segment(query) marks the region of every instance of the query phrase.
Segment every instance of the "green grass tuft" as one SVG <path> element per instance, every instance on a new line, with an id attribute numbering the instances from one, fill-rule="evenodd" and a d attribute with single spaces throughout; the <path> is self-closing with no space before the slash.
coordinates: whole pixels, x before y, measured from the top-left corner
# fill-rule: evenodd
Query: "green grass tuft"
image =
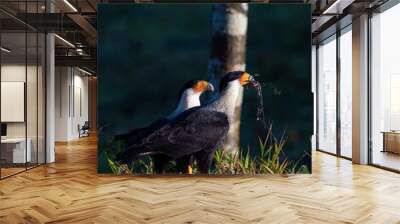
<path id="1" fill-rule="evenodd" d="M 251 155 L 249 147 L 246 151 L 239 150 L 239 153 L 231 153 L 227 150 L 220 149 L 216 150 L 214 157 L 214 162 L 210 173 L 222 175 L 244 175 L 267 174 L 282 174 L 280 175 L 302 173 L 307 174 L 311 172 L 306 165 L 299 166 L 300 159 L 296 162 L 288 159 L 284 152 L 285 144 L 286 140 L 284 135 L 279 139 L 272 136 L 272 127 L 270 126 L 264 139 L 259 138 L 258 150 L 256 150 L 256 155 Z M 154 174 L 154 163 L 151 157 L 147 156 L 140 160 L 128 165 L 118 165 L 108 156 L 108 164 L 112 171 L 117 175 L 126 174 Z M 176 173 L 175 167 L 175 163 L 171 162 L 167 171 L 169 173 Z M 118 151 L 122 150 L 122 144 L 118 141 L 115 145 L 110 147 Z M 196 161 L 192 166 L 194 175 L 198 172 Z"/>

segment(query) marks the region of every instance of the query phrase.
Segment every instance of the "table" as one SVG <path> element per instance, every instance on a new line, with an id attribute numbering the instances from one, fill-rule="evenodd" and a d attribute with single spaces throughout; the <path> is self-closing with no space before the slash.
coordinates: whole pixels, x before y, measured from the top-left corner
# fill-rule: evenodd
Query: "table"
<path id="1" fill-rule="evenodd" d="M 400 131 L 384 131 L 383 134 L 383 152 L 390 152 L 398 154 L 400 154 Z"/>
<path id="2" fill-rule="evenodd" d="M 2 149 L 1 155 L 2 159 L 4 159 L 6 163 L 16 163 L 14 164 L 22 163 L 31 162 L 31 156 L 32 158 L 31 149 L 32 142 L 30 138 L 27 138 L 27 146 L 25 151 L 25 138 L 4 138 L 6 139 L 1 139 L 1 151 Z"/>

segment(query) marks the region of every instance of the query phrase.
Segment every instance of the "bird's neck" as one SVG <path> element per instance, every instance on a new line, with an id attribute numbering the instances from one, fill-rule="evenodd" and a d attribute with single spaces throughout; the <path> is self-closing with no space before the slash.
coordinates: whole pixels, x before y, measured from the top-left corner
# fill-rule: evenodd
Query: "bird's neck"
<path id="1" fill-rule="evenodd" d="M 230 82 L 226 87 L 220 94 L 218 98 L 212 103 L 211 104 L 214 110 L 225 113 L 230 121 L 233 117 L 236 104 L 236 103 L 241 94 L 243 88 L 239 81 L 235 79 L 235 81 Z"/>
<path id="2" fill-rule="evenodd" d="M 198 106 L 200 106 L 200 92 L 196 93 L 194 93 L 192 89 L 191 89 L 184 91 L 180 98 L 180 99 L 176 108 L 171 114 L 167 116 L 168 119 L 172 119 L 179 115 L 181 113 L 191 108 Z"/>

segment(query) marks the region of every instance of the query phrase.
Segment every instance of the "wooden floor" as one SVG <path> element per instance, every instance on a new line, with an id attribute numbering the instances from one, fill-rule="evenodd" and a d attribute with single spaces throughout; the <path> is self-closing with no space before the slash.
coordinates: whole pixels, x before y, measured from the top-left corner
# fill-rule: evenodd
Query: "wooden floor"
<path id="1" fill-rule="evenodd" d="M 13 168 L 15 167 L 8 168 L 9 167 L 5 168 L 1 168 L 1 176 L 2 178 L 5 177 L 21 172 L 25 171 L 26 169 L 25 167 L 21 168 L 22 167 Z"/>
<path id="2" fill-rule="evenodd" d="M 18 173 L 26 171 L 28 169 L 32 169 L 36 167 L 38 165 L 36 164 L 30 164 L 28 163 L 26 168 L 25 165 L 25 164 L 20 165 L 19 163 L 18 167 L 2 167 L 1 170 L 1 178 L 4 178 L 9 176 L 14 175 Z"/>
<path id="3" fill-rule="evenodd" d="M 378 150 L 375 150 L 372 159 L 373 157 L 373 163 L 378 165 L 386 167 L 397 170 L 400 170 L 400 155 L 398 154 L 393 153 L 389 152 L 382 152 Z"/>
<path id="4" fill-rule="evenodd" d="M 120 177 L 96 174 L 96 147 L 94 138 L 86 138 L 85 140 L 57 145 L 57 163 L 40 167 L 0 181 L 0 223 L 153 223 L 324 223 L 370 223 L 377 224 L 400 223 L 400 175 L 372 167 L 353 165 L 348 161 L 321 153 L 315 152 L 313 162 L 313 174 L 288 177 L 273 176 L 253 177 L 157 177 Z"/>

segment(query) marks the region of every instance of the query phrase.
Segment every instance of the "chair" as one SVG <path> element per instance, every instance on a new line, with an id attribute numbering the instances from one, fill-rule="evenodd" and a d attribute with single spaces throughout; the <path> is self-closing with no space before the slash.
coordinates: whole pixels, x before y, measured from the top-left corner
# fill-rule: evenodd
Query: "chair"
<path id="1" fill-rule="evenodd" d="M 78 123 L 78 126 L 79 138 L 84 137 L 85 137 L 89 136 L 89 132 L 90 126 L 89 121 L 85 121 L 85 122 L 81 127 Z"/>

